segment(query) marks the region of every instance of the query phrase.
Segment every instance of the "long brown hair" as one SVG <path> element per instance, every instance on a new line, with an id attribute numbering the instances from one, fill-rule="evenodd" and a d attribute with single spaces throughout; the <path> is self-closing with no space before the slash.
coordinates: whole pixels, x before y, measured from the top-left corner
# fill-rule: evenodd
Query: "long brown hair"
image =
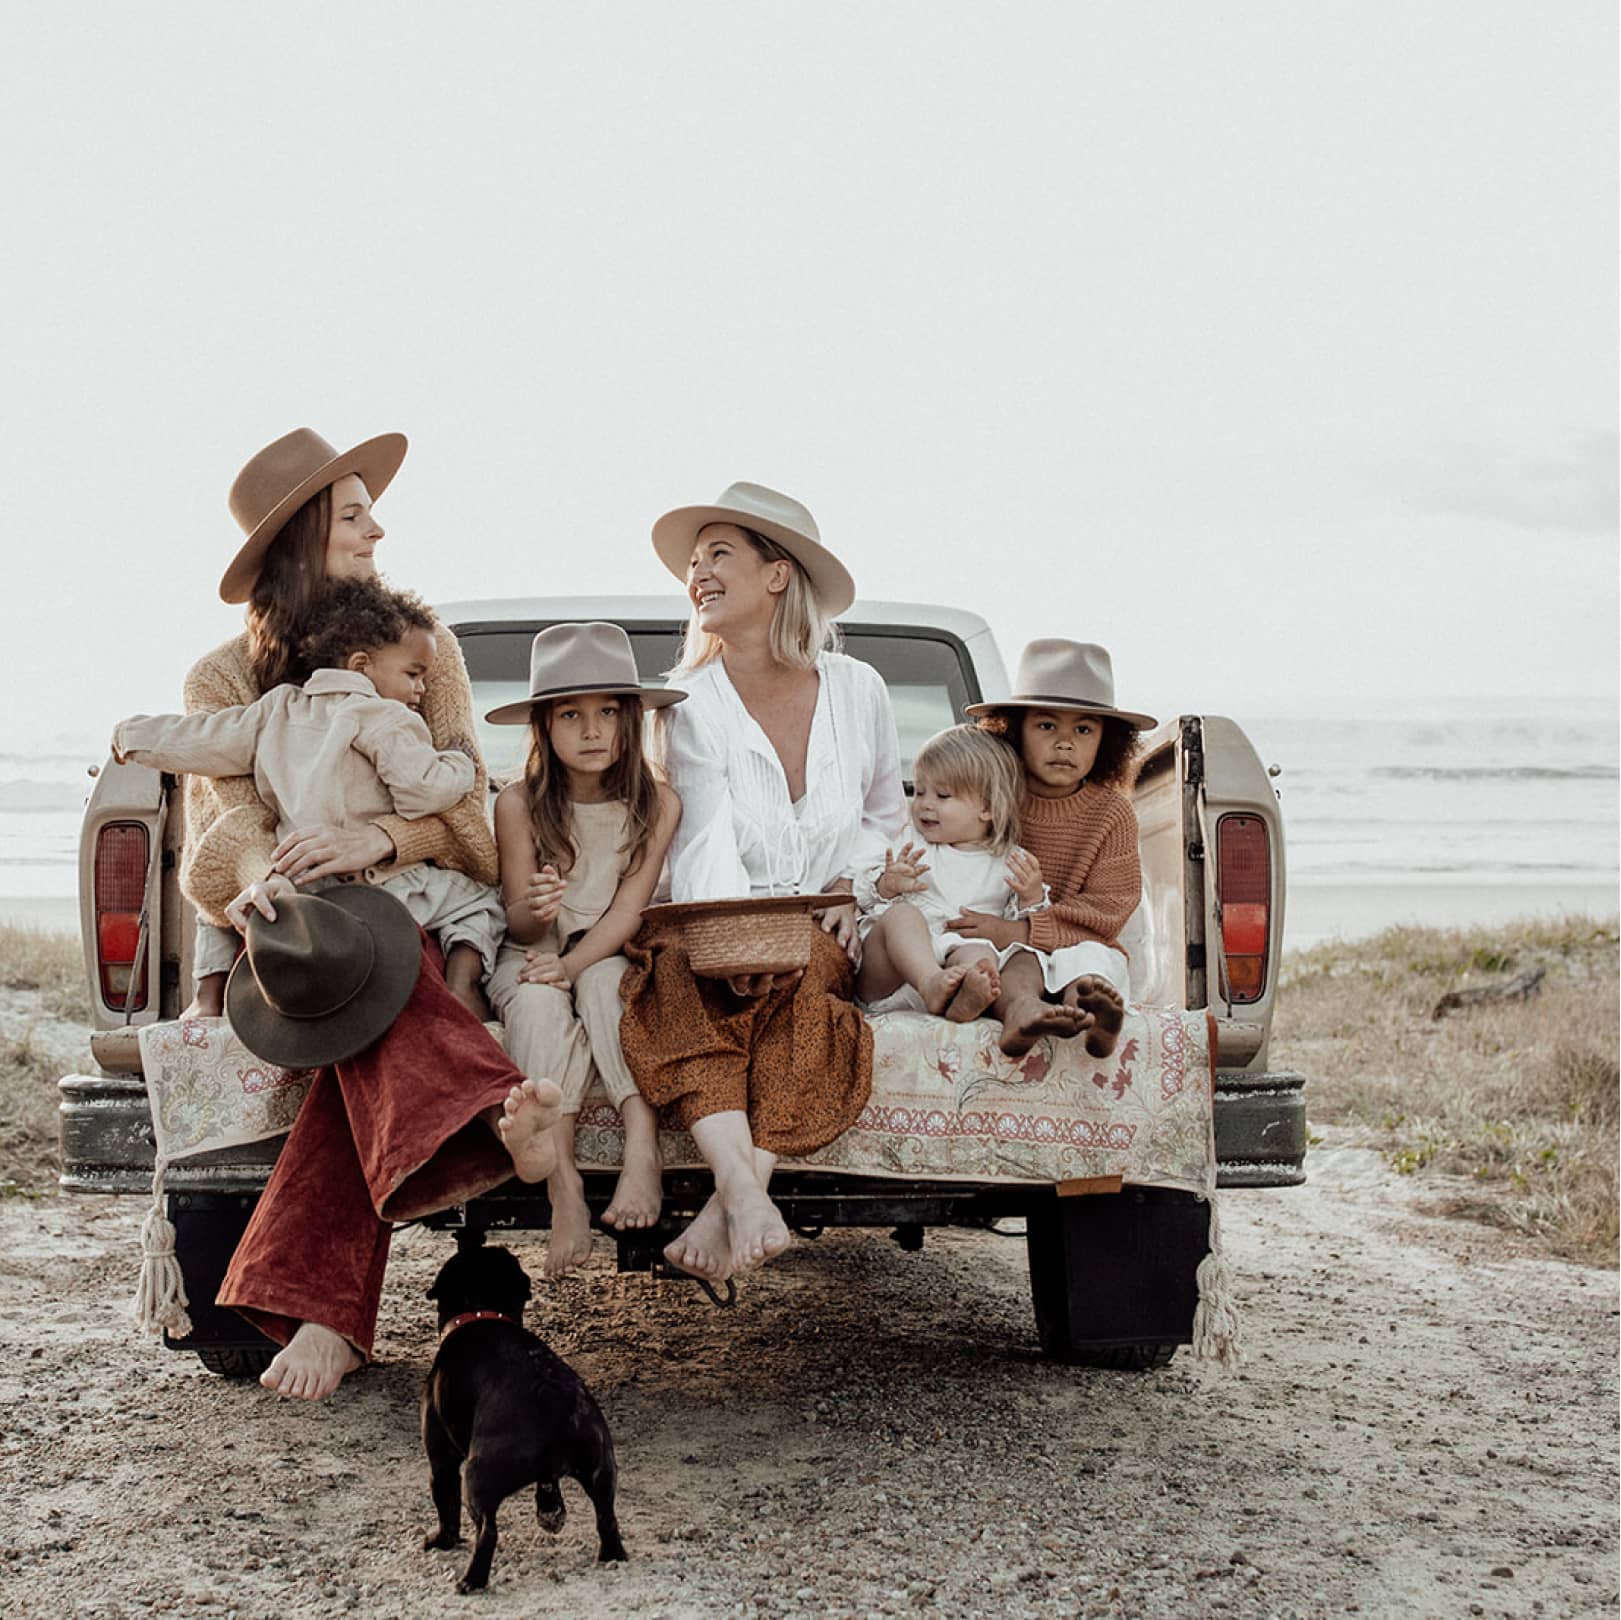
<path id="1" fill-rule="evenodd" d="M 530 747 L 523 778 L 538 860 L 554 865 L 565 877 L 573 867 L 576 853 L 573 837 L 573 807 L 568 795 L 568 777 L 551 744 L 547 724 L 553 705 L 575 700 L 566 698 L 534 703 L 530 717 Z M 628 812 L 626 876 L 638 869 L 644 860 L 659 813 L 659 782 L 643 750 L 643 705 L 639 696 L 616 693 L 620 706 L 618 718 L 620 754 L 603 774 L 603 786 L 609 798 L 625 803 Z"/>
<path id="2" fill-rule="evenodd" d="M 329 486 L 317 492 L 295 511 L 268 547 L 250 595 L 247 616 L 252 671 L 262 693 L 287 681 L 300 681 L 310 673 L 297 654 L 311 611 L 325 590 L 325 559 L 331 512 L 331 495 Z"/>

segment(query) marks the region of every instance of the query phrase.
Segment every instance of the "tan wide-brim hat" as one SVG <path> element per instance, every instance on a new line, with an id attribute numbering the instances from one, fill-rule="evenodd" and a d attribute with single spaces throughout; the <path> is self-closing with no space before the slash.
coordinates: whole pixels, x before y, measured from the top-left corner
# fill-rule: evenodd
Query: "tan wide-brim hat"
<path id="1" fill-rule="evenodd" d="M 652 539 L 659 558 L 675 576 L 685 582 L 693 548 L 700 530 L 709 524 L 726 523 L 750 529 L 781 546 L 802 567 L 824 612 L 833 618 L 852 606 L 857 591 L 849 571 L 821 542 L 815 519 L 806 507 L 789 496 L 754 483 L 737 482 L 729 486 L 715 505 L 678 508 L 664 514 L 653 524 Z"/>
<path id="2" fill-rule="evenodd" d="M 319 895 L 296 895 L 275 900 L 276 920 L 250 913 L 244 949 L 226 985 L 225 1012 L 232 1029 L 252 1054 L 285 1068 L 310 1068 L 341 1061 L 367 1048 L 393 1024 L 416 986 L 421 963 L 421 936 L 405 905 L 383 889 L 357 884 L 332 888 Z"/>
<path id="3" fill-rule="evenodd" d="M 1150 730 L 1159 723 L 1153 716 L 1117 708 L 1111 657 L 1103 646 L 1055 638 L 1032 641 L 1025 647 L 1019 662 L 1014 696 L 966 706 L 965 713 L 974 717 L 1006 708 L 1073 710 L 1122 719 L 1137 729 Z"/>
<path id="4" fill-rule="evenodd" d="M 260 571 L 265 553 L 292 514 L 309 498 L 351 472 L 360 476 L 374 503 L 391 482 L 407 451 L 407 439 L 399 433 L 383 434 L 341 453 L 311 429 L 298 428 L 264 448 L 241 469 L 227 499 L 232 516 L 247 536 L 219 584 L 220 597 L 227 603 L 247 602 Z"/>
<path id="5" fill-rule="evenodd" d="M 532 643 L 530 669 L 530 694 L 526 699 L 496 707 L 484 716 L 488 724 L 528 724 L 533 705 L 579 694 L 637 695 L 647 708 L 662 708 L 684 700 L 688 693 L 675 688 L 641 684 L 629 636 L 619 625 L 605 622 L 572 622 L 554 625 L 538 633 Z"/>

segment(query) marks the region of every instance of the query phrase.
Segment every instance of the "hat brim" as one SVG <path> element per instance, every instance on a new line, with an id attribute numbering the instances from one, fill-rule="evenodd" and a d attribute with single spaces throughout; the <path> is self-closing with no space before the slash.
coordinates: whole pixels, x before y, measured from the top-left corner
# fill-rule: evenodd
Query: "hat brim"
<path id="1" fill-rule="evenodd" d="M 749 529 L 775 542 L 791 555 L 805 571 L 818 602 L 830 618 L 845 612 L 855 600 L 856 588 L 849 571 L 825 546 L 796 530 L 741 509 L 718 506 L 695 506 L 675 509 L 662 515 L 653 525 L 652 538 L 655 551 L 668 570 L 685 583 L 693 547 L 700 529 L 712 523 L 727 523 Z"/>
<path id="2" fill-rule="evenodd" d="M 528 724 L 534 704 L 550 702 L 568 697 L 599 693 L 612 696 L 639 696 L 645 708 L 654 709 L 668 707 L 685 700 L 688 695 L 685 691 L 669 687 L 619 686 L 596 683 L 547 690 L 518 701 L 499 706 L 483 715 L 486 723 L 501 725 Z"/>
<path id="3" fill-rule="evenodd" d="M 267 1003 L 245 952 L 239 957 L 226 984 L 225 1010 L 230 1027 L 250 1052 L 266 1061 L 290 1069 L 314 1068 L 338 1062 L 367 1048 L 389 1029 L 413 993 L 421 968 L 421 935 L 405 906 L 386 890 L 359 884 L 324 890 L 318 897 L 342 908 L 369 929 L 374 943 L 374 967 L 358 995 L 333 1013 L 317 1018 L 289 1018 Z"/>
<path id="4" fill-rule="evenodd" d="M 291 516 L 310 497 L 350 473 L 360 474 L 375 504 L 394 477 L 406 453 L 408 442 L 403 434 L 391 433 L 372 438 L 337 456 L 303 480 L 268 512 L 249 534 L 220 581 L 219 595 L 227 603 L 247 602 L 260 570 L 265 552 Z"/>
<path id="5" fill-rule="evenodd" d="M 1019 696 L 994 701 L 965 705 L 964 714 L 976 718 L 1008 708 L 1076 712 L 1123 720 L 1138 730 L 1150 730 L 1160 724 L 1155 717 L 1131 711 L 1054 696 Z"/>

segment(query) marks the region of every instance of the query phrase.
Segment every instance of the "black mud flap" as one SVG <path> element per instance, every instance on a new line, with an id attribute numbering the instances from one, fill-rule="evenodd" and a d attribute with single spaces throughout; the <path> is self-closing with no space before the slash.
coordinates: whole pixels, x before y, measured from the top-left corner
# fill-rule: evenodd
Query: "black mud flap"
<path id="1" fill-rule="evenodd" d="M 265 1363 L 277 1346 L 238 1313 L 215 1304 L 216 1294 L 257 1200 L 258 1194 L 186 1192 L 167 1195 L 167 1211 L 176 1233 L 176 1256 L 181 1269 L 193 1332 L 182 1340 L 165 1333 L 164 1342 L 169 1349 L 197 1352 L 214 1371 L 220 1358 L 204 1353 L 217 1350 L 265 1350 Z M 244 1373 L 257 1357 L 241 1358 Z"/>
<path id="2" fill-rule="evenodd" d="M 1177 1346 L 1191 1342 L 1198 1265 L 1208 1251 L 1209 1206 L 1191 1194 L 1163 1189 L 1127 1188 L 1119 1193 L 1060 1198 L 1054 1191 L 1031 1206 L 1027 1219 L 1027 1242 L 1033 1304 L 1043 1352 L 1052 1359 L 1078 1365 L 1140 1369 L 1166 1364 Z"/>

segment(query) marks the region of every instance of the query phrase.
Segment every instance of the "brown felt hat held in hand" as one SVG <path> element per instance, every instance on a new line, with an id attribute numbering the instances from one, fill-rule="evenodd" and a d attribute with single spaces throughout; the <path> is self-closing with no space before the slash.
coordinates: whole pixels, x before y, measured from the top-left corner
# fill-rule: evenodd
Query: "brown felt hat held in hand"
<path id="1" fill-rule="evenodd" d="M 391 1026 L 415 988 L 421 964 L 421 936 L 405 905 L 384 890 L 357 884 L 333 888 L 320 895 L 296 895 L 275 900 L 276 919 L 271 921 L 255 911 L 249 917 L 244 951 L 233 968 L 226 987 L 225 1010 L 230 1026 L 250 1052 L 270 1063 L 297 1070 L 342 1061 L 372 1044 Z"/>

